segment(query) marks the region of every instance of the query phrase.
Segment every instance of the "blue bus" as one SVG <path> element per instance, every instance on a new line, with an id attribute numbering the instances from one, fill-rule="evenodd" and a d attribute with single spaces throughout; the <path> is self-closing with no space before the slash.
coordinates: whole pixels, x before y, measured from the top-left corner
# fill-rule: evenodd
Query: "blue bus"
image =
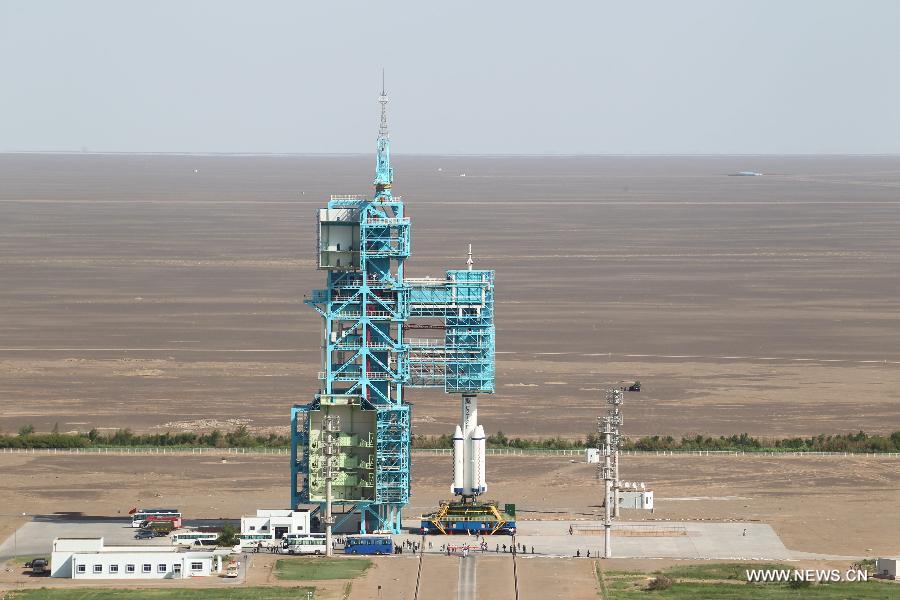
<path id="1" fill-rule="evenodd" d="M 347 537 L 344 550 L 345 554 L 373 555 L 393 554 L 393 541 L 391 537 L 383 535 L 356 535 Z"/>

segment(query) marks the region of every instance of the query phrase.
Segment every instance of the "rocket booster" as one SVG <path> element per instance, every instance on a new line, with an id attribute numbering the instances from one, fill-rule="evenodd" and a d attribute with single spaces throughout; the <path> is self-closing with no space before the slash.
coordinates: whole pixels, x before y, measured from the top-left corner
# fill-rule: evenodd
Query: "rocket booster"
<path id="1" fill-rule="evenodd" d="M 454 470 L 453 483 L 451 493 L 458 495 L 463 494 L 464 482 L 464 445 L 465 441 L 462 434 L 461 427 L 457 424 L 453 439 L 453 460 Z"/>
<path id="2" fill-rule="evenodd" d="M 484 493 L 486 489 L 485 458 L 486 438 L 483 427 L 477 423 L 477 397 L 473 395 L 462 395 L 462 409 L 461 424 L 456 426 L 453 439 L 453 483 L 450 491 L 455 495 L 474 496 Z"/>

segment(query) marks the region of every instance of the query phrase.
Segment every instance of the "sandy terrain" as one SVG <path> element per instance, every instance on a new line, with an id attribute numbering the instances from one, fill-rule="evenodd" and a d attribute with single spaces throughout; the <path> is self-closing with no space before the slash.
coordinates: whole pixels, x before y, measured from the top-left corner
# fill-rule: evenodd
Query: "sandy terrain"
<path id="1" fill-rule="evenodd" d="M 771 524 L 790 549 L 855 557 L 900 554 L 900 457 L 778 457 L 654 456 L 627 458 L 623 464 L 622 478 L 648 481 L 656 492 L 657 509 L 652 515 L 623 510 L 623 519 L 694 520 L 757 520 Z M 46 514 L 69 512 L 103 516 L 124 514 L 131 506 L 150 504 L 179 506 L 188 518 L 235 517 L 259 507 L 284 505 L 287 498 L 287 466 L 285 456 L 228 456 L 225 463 L 220 456 L 52 456 L 0 455 L 0 503 L 5 508 L 0 520 L 0 530 L 9 532 L 17 513 Z M 492 458 L 488 466 L 491 497 L 518 504 L 520 519 L 597 519 L 600 490 L 594 479 L 595 466 L 560 458 L 505 456 Z M 519 558 L 520 598 L 593 598 L 597 592 L 591 560 Z M 414 556 L 377 558 L 372 569 L 353 584 L 351 599 L 375 598 L 379 584 L 397 598 L 413 598 L 418 563 Z M 414 494 L 407 518 L 432 508 L 446 493 L 446 474 L 451 467 L 447 457 L 417 457 L 414 461 Z M 423 594 L 428 598 L 456 598 L 459 560 L 438 555 L 428 555 L 423 566 Z M 477 579 L 480 595 L 499 598 L 511 597 L 512 565 L 509 555 L 477 557 Z M 270 574 L 275 557 L 255 554 L 247 583 L 263 585 L 297 585 L 276 581 Z M 664 560 L 612 561 L 603 564 L 609 569 L 656 570 L 676 563 Z M 344 591 L 341 582 L 316 583 L 323 598 L 341 598 Z M 15 574 L 0 575 L 0 586 L 14 584 Z M 191 585 L 220 585 L 212 580 Z"/>
<path id="2" fill-rule="evenodd" d="M 396 190 L 405 196 L 413 224 L 413 257 L 407 264 L 408 275 L 437 275 L 463 265 L 466 242 L 473 242 L 478 266 L 497 269 L 497 394 L 480 407 L 485 428 L 517 435 L 584 435 L 594 422 L 601 389 L 617 380 L 641 378 L 645 391 L 628 399 L 626 432 L 784 435 L 900 429 L 900 315 L 897 310 L 900 255 L 900 157 L 547 158 L 396 157 Z M 313 213 L 333 193 L 368 193 L 372 157 L 0 156 L 0 429 L 14 431 L 23 424 L 66 430 L 127 426 L 143 430 L 244 419 L 257 428 L 285 428 L 290 404 L 308 400 L 317 387 L 319 320 L 301 299 L 325 279 L 312 265 Z M 416 433 L 447 433 L 455 419 L 456 403 L 433 391 L 414 391 Z M 767 173 L 764 177 L 725 177 L 747 167 Z"/>
<path id="3" fill-rule="evenodd" d="M 597 598 L 597 581 L 594 571 L 594 560 L 558 559 L 525 559 L 518 561 L 517 570 L 519 578 L 519 599 L 524 600 L 592 600 Z"/>
<path id="4" fill-rule="evenodd" d="M 842 556 L 892 555 L 900 552 L 900 458 L 654 456 L 627 459 L 623 464 L 622 479 L 647 481 L 657 494 L 655 514 L 623 510 L 623 520 L 662 519 L 757 520 L 771 524 L 790 550 Z M 0 455 L 0 501 L 6 514 L 29 513 L 81 512 L 98 516 L 125 514 L 131 506 L 152 504 L 179 506 L 188 518 L 237 517 L 261 507 L 278 507 L 288 503 L 287 464 L 285 457 L 229 457 L 226 464 L 216 457 L 166 456 L 47 456 Z M 599 487 L 595 482 L 595 466 L 559 458 L 533 457 L 492 457 L 488 467 L 490 496 L 504 502 L 516 502 L 521 520 L 532 518 L 591 519 L 600 516 Z M 449 457 L 421 457 L 414 459 L 413 501 L 404 516 L 410 518 L 433 508 L 447 493 L 446 473 L 450 467 Z"/>

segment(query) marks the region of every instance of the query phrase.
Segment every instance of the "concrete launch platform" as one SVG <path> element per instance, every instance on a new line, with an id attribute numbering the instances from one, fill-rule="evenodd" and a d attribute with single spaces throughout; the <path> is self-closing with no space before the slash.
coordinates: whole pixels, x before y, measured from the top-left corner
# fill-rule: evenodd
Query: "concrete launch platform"
<path id="1" fill-rule="evenodd" d="M 788 549 L 770 525 L 759 523 L 734 522 L 724 523 L 696 522 L 645 522 L 615 522 L 613 529 L 612 549 L 614 558 L 650 558 L 750 560 L 843 559 L 849 557 L 815 554 Z M 521 557 L 528 558 L 533 547 L 535 556 L 571 557 L 580 551 L 581 556 L 597 557 L 602 555 L 604 539 L 602 521 L 519 521 L 515 542 L 526 546 L 526 552 Z M 477 544 L 474 537 L 430 535 L 425 537 L 426 552 L 440 552 L 441 546 L 465 544 L 468 539 L 472 545 Z M 510 536 L 499 535 L 479 538 L 488 542 L 488 553 L 495 553 L 498 545 L 502 554 L 504 543 L 508 548 L 512 540 Z M 422 538 L 416 534 L 396 537 L 418 541 Z M 573 533 L 569 534 L 569 525 L 573 526 Z"/>
<path id="2" fill-rule="evenodd" d="M 653 522 L 615 522 L 613 529 L 612 549 L 614 558 L 651 558 L 745 560 L 854 559 L 858 557 L 817 554 L 797 551 L 786 548 L 772 527 L 763 523 Z M 16 555 L 35 555 L 48 553 L 53 539 L 57 537 L 86 537 L 103 536 L 110 544 L 134 544 L 134 531 L 125 520 L 68 519 L 55 517 L 36 519 L 23 525 L 15 537 L 11 536 L 0 545 L 0 561 Z M 602 555 L 603 544 L 602 521 L 519 521 L 516 543 L 525 545 L 526 553 L 519 553 L 520 558 L 535 557 L 574 557 L 578 551 L 584 558 L 589 550 L 592 558 Z M 422 535 L 408 533 L 392 536 L 397 544 L 407 541 L 424 542 L 424 552 L 431 554 L 445 554 L 447 545 L 458 547 L 469 543 L 474 549 L 483 539 L 488 545 L 487 554 L 502 554 L 504 544 L 508 549 L 513 539 L 507 535 L 484 536 L 477 538 L 464 535 Z M 143 544 L 171 544 L 169 537 L 139 542 Z M 403 522 L 408 531 L 418 528 L 419 521 L 410 519 Z M 568 533 L 572 524 L 573 534 Z"/>

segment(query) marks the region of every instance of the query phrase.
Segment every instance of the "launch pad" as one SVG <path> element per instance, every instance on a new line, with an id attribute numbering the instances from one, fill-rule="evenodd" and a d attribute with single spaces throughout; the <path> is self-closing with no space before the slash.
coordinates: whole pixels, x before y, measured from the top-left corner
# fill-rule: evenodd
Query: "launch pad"
<path id="1" fill-rule="evenodd" d="M 478 535 L 515 535 L 516 531 L 515 510 L 515 504 L 505 504 L 502 510 L 496 501 L 481 501 L 465 498 L 461 501 L 447 501 L 441 502 L 438 511 L 423 516 L 421 523 L 421 534 L 426 535 L 452 535 L 457 534 Z"/>

